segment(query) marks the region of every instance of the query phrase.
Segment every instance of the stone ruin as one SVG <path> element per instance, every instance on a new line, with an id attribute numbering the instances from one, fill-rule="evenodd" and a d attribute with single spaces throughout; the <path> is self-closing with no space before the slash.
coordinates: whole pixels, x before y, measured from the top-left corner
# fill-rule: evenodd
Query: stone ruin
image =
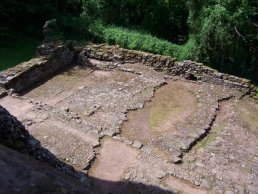
<path id="1" fill-rule="evenodd" d="M 251 84 L 251 81 L 246 79 L 218 72 L 218 71 L 204 65 L 203 64 L 190 61 L 177 62 L 176 59 L 171 57 L 124 49 L 117 46 L 110 46 L 101 44 L 97 45 L 91 44 L 84 47 L 76 47 L 75 50 L 59 41 L 47 41 L 38 47 L 37 53 L 37 57 L 18 65 L 13 68 L 1 72 L 0 79 L 1 94 L 3 94 L 5 90 L 13 89 L 18 92 L 30 87 L 37 82 L 72 64 L 77 63 L 87 63 L 88 58 L 96 59 L 102 61 L 129 63 L 140 63 L 144 65 L 153 67 L 157 71 L 163 72 L 172 76 L 180 76 L 190 80 L 195 80 L 228 86 L 230 88 L 235 88 L 243 92 L 252 96 L 256 94 L 255 86 Z"/>
<path id="2" fill-rule="evenodd" d="M 93 44 L 72 47 L 59 41 L 46 41 L 38 48 L 37 57 L 0 73 L 0 154 L 4 161 L 0 166 L 5 174 L 0 177 L 6 192 L 19 193 L 38 192 L 40 188 L 46 191 L 49 187 L 54 192 L 64 191 L 70 193 L 221 193 L 255 193 L 258 189 L 258 160 L 257 151 L 258 127 L 257 102 L 252 98 L 255 94 L 255 88 L 249 80 L 221 73 L 202 64 L 190 61 L 179 62 L 170 57 L 123 49 L 117 46 L 97 45 Z M 5 176 L 11 177 L 12 173 L 19 172 L 19 164 L 8 162 L 16 159 L 28 172 L 26 182 L 19 183 L 18 179 L 13 180 L 17 185 L 17 191 L 4 181 Z M 44 163 L 37 164 L 32 160 L 5 147 L 14 149 Z M 43 183 L 48 176 L 54 178 L 52 182 Z M 55 173 L 51 172 L 52 166 L 59 171 Z M 20 122 L 8 113 L 6 109 L 21 121 Z M 38 167 L 44 164 L 44 172 Z M 31 169 L 25 164 L 31 164 Z"/>

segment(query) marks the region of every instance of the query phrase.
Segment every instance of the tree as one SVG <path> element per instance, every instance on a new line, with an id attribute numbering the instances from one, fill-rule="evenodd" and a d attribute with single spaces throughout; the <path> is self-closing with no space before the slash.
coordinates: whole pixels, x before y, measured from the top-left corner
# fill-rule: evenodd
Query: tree
<path id="1" fill-rule="evenodd" d="M 112 24 L 120 26 L 132 28 L 148 32 L 156 36 L 176 42 L 179 42 L 179 37 L 186 36 L 187 32 L 187 26 L 186 22 L 188 17 L 188 11 L 186 6 L 184 0 L 83 0 L 84 10 L 84 14 L 94 19 L 100 20 L 107 24 Z"/>
<path id="2" fill-rule="evenodd" d="M 257 1 L 247 0 L 191 0 L 187 2 L 190 13 L 188 22 L 190 27 L 191 37 L 195 39 L 196 43 L 195 54 L 195 58 L 212 65 L 216 68 L 222 71 L 228 71 L 243 76 L 251 76 L 257 66 L 258 59 L 257 54 L 258 43 L 257 30 L 253 25 L 250 25 L 250 21 L 253 21 L 257 7 Z"/>
<path id="3" fill-rule="evenodd" d="M 58 17 L 63 14 L 79 15 L 82 10 L 82 4 L 81 0 L 36 0 L 38 1 L 32 0 L 25 0 L 21 1 L 17 0 L 0 0 L 0 25 L 1 23 L 0 32 L 0 38 L 4 36 L 8 36 L 8 35 L 11 30 L 14 31 L 33 32 L 34 35 L 36 30 L 41 34 L 41 28 L 45 22 L 47 20 Z"/>

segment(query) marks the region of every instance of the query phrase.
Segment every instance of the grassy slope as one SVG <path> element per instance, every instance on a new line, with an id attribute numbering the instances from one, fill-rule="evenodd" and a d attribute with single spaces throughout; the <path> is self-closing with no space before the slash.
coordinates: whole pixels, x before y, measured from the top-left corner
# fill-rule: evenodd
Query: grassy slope
<path id="1" fill-rule="evenodd" d="M 17 33 L 18 34 L 11 35 L 11 37 L 5 40 L 1 40 L 0 43 L 0 71 L 16 65 L 27 60 L 31 59 L 35 54 L 36 48 L 40 43 L 40 41 L 34 38 L 33 38 Z"/>
<path id="2" fill-rule="evenodd" d="M 107 26 L 109 27 L 106 27 L 103 34 L 105 42 L 111 44 L 117 44 L 121 46 L 122 47 L 134 50 L 138 50 L 145 51 L 157 54 L 171 55 L 173 53 L 174 57 L 178 57 L 178 52 L 180 48 L 180 47 L 168 41 L 160 39 L 151 35 L 142 33 L 134 30 L 131 30 L 124 28 L 112 26 Z"/>
<path id="3" fill-rule="evenodd" d="M 189 40 L 186 44 L 182 45 L 177 45 L 166 40 L 160 39 L 156 37 L 149 34 L 142 33 L 135 30 L 131 30 L 124 28 L 113 26 L 106 26 L 108 27 L 104 27 L 103 33 L 102 35 L 105 42 L 109 44 L 117 44 L 124 48 L 135 50 L 145 51 L 157 54 L 166 55 L 171 56 L 178 59 L 178 60 L 182 60 L 191 59 L 192 57 L 193 52 L 195 43 L 193 39 L 189 39 Z"/>

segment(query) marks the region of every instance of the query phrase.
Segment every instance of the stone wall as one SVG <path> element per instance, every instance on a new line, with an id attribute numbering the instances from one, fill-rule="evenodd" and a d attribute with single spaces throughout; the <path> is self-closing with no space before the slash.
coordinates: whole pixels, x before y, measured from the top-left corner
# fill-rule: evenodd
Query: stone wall
<path id="1" fill-rule="evenodd" d="M 173 58 L 166 56 L 151 54 L 149 53 L 124 49 L 117 46 L 108 46 L 103 44 L 97 45 L 92 44 L 82 48 L 78 59 L 82 61 L 87 58 L 92 58 L 105 61 L 109 61 L 129 63 L 142 63 L 148 66 L 152 66 L 156 70 L 165 72 L 171 75 L 182 76 L 188 79 L 194 80 L 198 80 L 211 83 L 224 85 L 241 90 L 242 91 L 247 94 L 255 95 L 256 92 L 254 87 L 249 80 L 226 74 L 218 72 L 218 71 L 204 65 L 203 64 L 190 61 L 177 62 L 175 58 Z"/>
<path id="2" fill-rule="evenodd" d="M 105 61 L 117 61 L 125 63 L 141 63 L 148 66 L 153 66 L 157 70 L 169 71 L 170 67 L 174 66 L 176 62 L 176 59 L 167 56 L 150 54 L 150 53 L 143 52 L 131 50 L 123 49 L 116 46 L 109 46 L 102 44 L 98 44 L 100 45 L 89 45 L 83 48 L 78 49 L 82 49 L 82 50 L 79 55 L 79 59 L 83 60 L 85 58 L 92 58 Z"/>
<path id="3" fill-rule="evenodd" d="M 74 56 L 74 52 L 66 46 L 60 42 L 51 42 L 53 43 L 43 44 L 38 48 L 38 56 L 26 62 L 19 64 L 12 68 L 0 72 L 0 88 L 4 93 L 4 90 L 14 89 L 15 92 L 19 92 L 30 87 L 37 82 L 45 78 L 54 73 L 60 69 L 72 63 Z"/>
<path id="4" fill-rule="evenodd" d="M 87 58 L 91 58 L 106 61 L 125 63 L 141 63 L 145 65 L 154 67 L 155 70 L 164 72 L 171 75 L 181 76 L 187 79 L 207 82 L 215 84 L 225 85 L 240 90 L 246 94 L 255 95 L 256 91 L 254 87 L 249 80 L 226 74 L 217 71 L 200 63 L 189 61 L 177 62 L 175 58 L 143 52 L 124 49 L 117 46 L 110 46 L 102 44 L 98 45 L 91 44 L 84 47 L 78 47 L 74 50 L 65 45 L 61 42 L 54 42 L 44 43 L 38 48 L 37 57 L 4 71 L 0 72 L 0 97 L 6 95 L 6 91 L 12 89 L 16 92 L 19 92 L 29 88 L 37 82 L 40 81 L 68 65 L 77 62 L 83 63 L 87 62 Z M 76 52 L 77 52 L 76 58 L 74 57 Z"/>
<path id="5" fill-rule="evenodd" d="M 15 150 L 24 154 L 29 155 L 40 161 L 42 161 L 55 168 L 75 177 L 78 176 L 76 172 L 73 167 L 69 166 L 63 162 L 59 160 L 49 151 L 41 146 L 40 142 L 32 136 L 29 133 L 25 128 L 21 122 L 15 117 L 10 114 L 6 109 L 1 106 L 0 107 L 0 144 Z"/>
<path id="6" fill-rule="evenodd" d="M 1 87 L 0 88 L 0 98 L 6 95 L 7 93 L 5 89 Z"/>

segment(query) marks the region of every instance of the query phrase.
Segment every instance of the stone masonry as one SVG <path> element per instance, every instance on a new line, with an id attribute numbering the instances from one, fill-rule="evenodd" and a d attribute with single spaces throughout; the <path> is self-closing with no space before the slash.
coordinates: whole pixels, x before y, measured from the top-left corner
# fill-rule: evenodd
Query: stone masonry
<path id="1" fill-rule="evenodd" d="M 238 89 L 245 93 L 255 95 L 255 87 L 251 84 L 249 80 L 226 74 L 218 72 L 218 71 L 206 66 L 201 63 L 190 61 L 177 62 L 175 58 L 143 52 L 124 49 L 117 46 L 109 46 L 101 44 L 100 45 L 96 45 L 88 45 L 83 48 L 79 56 L 82 59 L 86 57 L 92 58 L 105 61 L 116 61 L 128 63 L 141 63 L 150 66 L 154 67 L 155 70 L 160 71 L 167 73 L 171 75 L 181 76 L 191 80 L 198 80 L 211 83 L 223 85 Z"/>

